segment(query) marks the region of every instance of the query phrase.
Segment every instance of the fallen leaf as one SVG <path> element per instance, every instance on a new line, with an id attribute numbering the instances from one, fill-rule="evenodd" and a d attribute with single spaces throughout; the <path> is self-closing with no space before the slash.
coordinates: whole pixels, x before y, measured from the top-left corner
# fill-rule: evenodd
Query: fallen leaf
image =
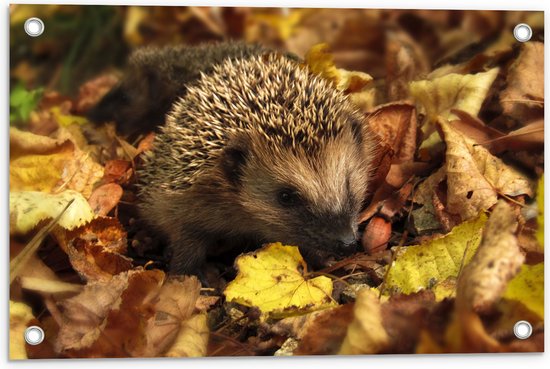
<path id="1" fill-rule="evenodd" d="M 417 293 L 405 295 L 401 294 L 391 296 L 387 301 L 383 302 L 381 308 L 382 322 L 385 330 L 389 338 L 388 344 L 382 353 L 387 354 L 408 354 L 414 352 L 418 342 L 420 334 L 422 328 L 428 326 L 435 317 L 433 312 L 437 307 L 432 291 L 423 290 Z"/>
<path id="2" fill-rule="evenodd" d="M 96 216 L 107 216 L 110 211 L 115 207 L 116 207 L 121 198 L 123 194 L 123 190 L 121 186 L 115 183 L 107 183 L 95 189 L 90 196 L 88 201 Z"/>
<path id="3" fill-rule="evenodd" d="M 144 357 L 161 356 L 172 346 L 182 329 L 200 331 L 200 340 L 193 339 L 186 343 L 190 345 L 204 341 L 205 332 L 200 318 L 190 322 L 200 285 L 196 278 L 190 277 L 179 279 L 167 279 L 161 270 L 150 270 L 136 269 L 114 276 L 110 281 L 100 282 L 89 282 L 81 294 L 61 302 L 62 312 L 62 323 L 54 346 L 57 352 L 69 357 Z"/>
<path id="4" fill-rule="evenodd" d="M 126 160 L 114 159 L 115 160 L 110 160 L 105 163 L 104 173 L 104 177 L 102 179 L 102 183 L 112 183 L 112 182 L 120 184 L 124 183 L 128 181 L 131 175 L 131 171 L 132 163 Z"/>
<path id="5" fill-rule="evenodd" d="M 470 263 L 466 264 L 458 280 L 456 304 L 459 312 L 472 310 L 478 313 L 489 311 L 501 296 L 511 278 L 518 273 L 525 258 L 520 251 L 515 233 L 517 228 L 517 218 L 511 206 L 507 204 L 504 200 L 500 200 L 495 207 L 486 223 L 482 240 Z"/>
<path id="6" fill-rule="evenodd" d="M 435 123 L 439 117 L 446 120 L 451 119 L 456 119 L 455 115 L 451 113 L 451 109 L 458 109 L 466 112 L 473 116 L 477 116 L 482 104 L 486 97 L 490 87 L 498 74 L 499 68 L 494 68 L 489 71 L 475 74 L 468 74 L 464 75 L 453 73 L 430 80 L 426 80 L 411 82 L 410 87 L 411 94 L 426 113 L 427 121 Z"/>
<path id="7" fill-rule="evenodd" d="M 368 113 L 368 119 L 369 125 L 394 152 L 392 163 L 413 162 L 416 149 L 417 126 L 416 115 L 416 110 L 413 105 L 406 103 L 392 103 L 379 106 L 374 110 Z"/>
<path id="8" fill-rule="evenodd" d="M 46 280 L 42 278 L 26 277 L 21 277 L 20 280 L 21 286 L 23 289 L 30 290 L 41 293 L 50 295 L 71 294 L 79 293 L 82 289 L 82 285 L 64 282 L 57 280 Z"/>
<path id="9" fill-rule="evenodd" d="M 540 119 L 528 124 L 523 127 L 496 138 L 481 141 L 480 144 L 488 148 L 493 153 L 497 153 L 505 151 L 518 151 L 523 150 L 539 152 L 544 148 L 544 119 Z"/>
<path id="10" fill-rule="evenodd" d="M 313 46 L 307 53 L 305 59 L 305 63 L 313 74 L 317 74 L 332 82 L 337 89 L 349 95 L 350 99 L 359 107 L 364 110 L 374 107 L 375 93 L 374 87 L 372 84 L 373 79 L 368 73 L 353 71 L 349 71 L 336 67 L 334 63 L 333 57 L 330 53 L 328 44 L 322 43 Z"/>
<path id="11" fill-rule="evenodd" d="M 94 184 L 103 176 L 103 168 L 87 154 L 78 149 L 71 140 L 57 140 L 10 128 L 10 191 L 37 191 L 49 193 L 55 193 L 66 189 L 78 191 L 86 197 L 90 195 Z"/>
<path id="12" fill-rule="evenodd" d="M 174 345 L 163 355 L 169 357 L 201 357 L 206 355 L 206 351 L 209 335 L 209 331 L 207 325 L 207 318 L 206 314 L 202 313 L 193 316 L 182 323 L 179 333 L 175 340 Z"/>
<path id="13" fill-rule="evenodd" d="M 509 281 L 519 270 L 524 258 L 519 249 L 515 233 L 517 226 L 517 219 L 512 207 L 503 200 L 500 200 L 487 221 L 483 234 L 482 241 L 470 263 L 464 267 L 458 279 L 454 314 L 446 330 L 443 340 L 435 343 L 430 333 L 425 332 L 418 347 L 417 353 L 466 352 L 505 352 L 512 350 L 513 344 L 503 344 L 487 331 L 486 326 L 478 313 L 486 314 L 495 309 Z M 513 327 L 509 326 L 510 332 Z"/>
<path id="14" fill-rule="evenodd" d="M 23 303 L 19 302 L 9 301 L 9 360 L 20 360 L 27 359 L 27 351 L 26 353 L 24 334 L 26 329 L 35 318 L 30 307 Z"/>
<path id="15" fill-rule="evenodd" d="M 32 230 L 42 221 L 55 218 L 64 208 L 70 200 L 75 200 L 58 221 L 58 225 L 63 228 L 69 230 L 73 229 L 93 219 L 94 214 L 88 203 L 80 193 L 71 190 L 67 190 L 55 195 L 41 192 L 30 191 L 26 192 L 10 191 L 10 234 L 25 234 Z"/>
<path id="16" fill-rule="evenodd" d="M 50 110 L 54 118 L 58 123 L 59 127 L 67 127 L 74 124 L 81 125 L 90 123 L 86 118 L 79 116 L 64 113 L 58 106 L 53 106 Z"/>
<path id="17" fill-rule="evenodd" d="M 385 288 L 391 295 L 399 292 L 407 294 L 430 288 L 450 277 L 457 277 L 460 270 L 461 265 L 467 265 L 474 254 L 481 240 L 481 233 L 487 218 L 483 213 L 475 219 L 463 223 L 453 228 L 451 232 L 443 237 L 439 237 L 419 245 L 398 248 L 394 263 L 390 267 L 385 283 Z"/>
<path id="18" fill-rule="evenodd" d="M 544 319 L 544 263 L 540 263 L 532 266 L 528 265 L 522 265 L 521 270 L 508 284 L 503 294 L 503 298 L 520 302 L 532 311 L 537 314 L 540 318 Z"/>
<path id="19" fill-rule="evenodd" d="M 68 256 L 71 264 L 75 270 L 85 279 L 95 281 L 99 280 L 106 281 L 110 280 L 113 276 L 126 271 L 132 268 L 132 260 L 125 256 L 127 245 L 126 233 L 116 218 L 98 217 L 91 221 L 70 231 L 62 229 L 58 229 L 54 230 L 54 235 L 57 240 L 60 247 Z"/>
<path id="20" fill-rule="evenodd" d="M 420 75 L 426 74 L 430 68 L 430 64 L 422 48 L 416 43 L 414 39 L 404 32 L 399 32 L 391 31 L 387 32 L 386 43 L 385 63 L 386 67 L 386 88 L 388 101 L 396 101 L 409 98 L 409 83 L 414 80 Z"/>
<path id="21" fill-rule="evenodd" d="M 434 293 L 436 301 L 441 301 L 447 298 L 454 298 L 456 295 L 456 290 L 457 278 L 453 276 L 446 279 L 438 283 L 432 288 L 432 292 Z"/>
<path id="22" fill-rule="evenodd" d="M 293 353 L 295 355 L 332 355 L 337 354 L 347 332 L 347 328 L 354 318 L 353 308 L 354 304 L 347 304 L 317 312 L 311 313 L 303 317 L 308 317 L 314 315 L 313 319 L 309 319 L 304 323 L 294 328 L 291 336 L 299 338 L 299 343 Z M 301 317 L 294 317 L 288 319 L 300 319 Z"/>
<path id="23" fill-rule="evenodd" d="M 506 136 L 505 134 L 494 128 L 485 124 L 485 123 L 478 118 L 464 111 L 456 109 L 450 111 L 460 119 L 451 121 L 452 127 L 465 136 L 480 144 L 489 141 Z M 488 148 L 494 153 L 490 147 L 486 146 Z"/>
<path id="24" fill-rule="evenodd" d="M 75 103 L 75 109 L 77 113 L 82 114 L 87 112 L 92 107 L 96 105 L 99 101 L 118 81 L 117 75 L 109 74 L 104 74 L 85 83 L 79 87 L 78 96 Z"/>
<path id="25" fill-rule="evenodd" d="M 363 288 L 358 294 L 354 309 L 354 319 L 348 327 L 347 333 L 338 354 L 345 355 L 373 354 L 382 352 L 389 344 L 389 337 L 382 323 L 382 311 L 380 302 L 376 292 L 367 288 Z"/>
<path id="26" fill-rule="evenodd" d="M 474 217 L 482 210 L 488 209 L 496 203 L 497 195 L 518 196 L 524 194 L 532 197 L 533 193 L 529 180 L 517 170 L 505 164 L 498 158 L 490 154 L 488 150 L 478 145 L 452 128 L 449 123 L 439 120 L 437 125 L 441 130 L 443 138 L 447 146 L 445 167 L 447 180 L 447 199 L 446 208 L 449 213 L 458 215 L 464 220 Z"/>
<path id="27" fill-rule="evenodd" d="M 507 85 L 506 89 L 501 92 L 500 97 L 501 104 L 505 114 L 509 115 L 517 119 L 522 125 L 526 124 L 530 117 L 542 116 L 543 112 L 544 90 L 544 80 L 539 73 L 544 69 L 544 44 L 541 42 L 531 41 L 523 44 L 519 55 L 509 69 L 506 81 Z"/>
<path id="28" fill-rule="evenodd" d="M 144 138 L 139 142 L 137 149 L 138 153 L 141 153 L 149 151 L 153 149 L 155 134 L 154 132 L 151 132 Z"/>
<path id="29" fill-rule="evenodd" d="M 255 306 L 259 308 L 264 318 L 278 318 L 302 314 L 336 305 L 331 297 L 332 291 L 332 281 L 323 275 L 311 279 L 307 278 L 307 267 L 296 246 L 284 246 L 280 243 L 272 243 L 254 253 L 242 255 L 235 262 L 238 269 L 237 277 L 227 286 L 224 292 L 226 299 L 247 306 Z"/>

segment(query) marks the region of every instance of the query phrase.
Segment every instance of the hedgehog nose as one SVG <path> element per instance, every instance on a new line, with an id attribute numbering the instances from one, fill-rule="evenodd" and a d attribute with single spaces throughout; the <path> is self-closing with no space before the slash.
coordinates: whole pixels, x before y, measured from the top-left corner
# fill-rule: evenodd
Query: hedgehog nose
<path id="1" fill-rule="evenodd" d="M 356 238 L 356 234 L 355 232 L 350 230 L 350 231 L 344 234 L 339 237 L 339 247 L 341 251 L 345 252 L 349 252 L 354 251 L 357 247 L 358 244 Z"/>

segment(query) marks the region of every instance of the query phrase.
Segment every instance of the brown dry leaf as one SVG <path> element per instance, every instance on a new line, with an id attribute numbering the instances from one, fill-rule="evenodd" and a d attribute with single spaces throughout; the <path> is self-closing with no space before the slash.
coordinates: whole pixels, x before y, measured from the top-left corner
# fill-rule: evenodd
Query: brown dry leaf
<path id="1" fill-rule="evenodd" d="M 435 201 L 434 201 L 437 197 L 439 199 L 447 194 L 441 194 L 439 186 L 441 182 L 445 181 L 446 177 L 445 171 L 445 167 L 441 167 L 441 168 L 428 177 L 419 185 L 414 193 L 413 201 L 418 204 L 424 205 L 421 208 L 415 209 L 411 212 L 414 228 L 417 234 L 423 234 L 441 229 L 442 226 L 438 219 Z"/>
<path id="2" fill-rule="evenodd" d="M 482 145 L 494 154 L 509 150 L 514 151 L 526 150 L 531 151 L 540 151 L 544 145 L 544 119 L 539 119 L 527 124 L 523 127 L 505 134 L 496 129 L 486 125 L 479 119 L 461 110 L 452 109 L 451 112 L 461 119 L 450 122 L 452 126 L 463 135 Z"/>
<path id="3" fill-rule="evenodd" d="M 198 330 L 200 319 L 189 322 L 193 317 L 194 307 L 200 285 L 195 277 L 186 277 L 178 280 L 170 279 L 166 280 L 163 272 L 158 270 L 146 271 L 142 269 L 136 269 L 117 275 L 107 282 L 92 282 L 87 285 L 82 293 L 61 303 L 62 310 L 61 327 L 54 347 L 58 353 L 71 357 L 149 357 L 162 355 L 173 343 L 182 328 Z M 201 340 L 204 340 L 204 333 L 201 333 Z"/>
<path id="4" fill-rule="evenodd" d="M 417 125 L 416 114 L 416 110 L 414 106 L 410 104 L 397 102 L 379 106 L 374 110 L 368 113 L 368 121 L 370 126 L 395 153 L 392 163 L 408 162 L 413 161 L 416 149 Z"/>
<path id="5" fill-rule="evenodd" d="M 131 176 L 132 172 L 132 163 L 126 160 L 114 159 L 115 160 L 110 160 L 105 163 L 104 173 L 104 177 L 102 179 L 102 183 L 115 183 L 122 184 L 128 181 Z"/>
<path id="6" fill-rule="evenodd" d="M 452 121 L 451 124 L 455 129 L 465 136 L 473 140 L 477 143 L 481 143 L 505 136 L 502 132 L 485 124 L 485 123 L 478 118 L 464 111 L 456 109 L 450 111 L 460 119 Z"/>
<path id="7" fill-rule="evenodd" d="M 299 323 L 292 326 L 292 330 L 284 335 L 298 338 L 299 342 L 297 347 L 294 351 L 294 355 L 333 355 L 337 353 L 346 335 L 348 325 L 353 321 L 353 304 L 346 304 L 333 308 L 318 312 L 314 312 L 303 317 L 287 318 Z"/>
<path id="8" fill-rule="evenodd" d="M 527 178 L 513 168 L 505 164 L 498 158 L 490 154 L 488 150 L 478 145 L 472 140 L 467 138 L 453 129 L 449 123 L 439 120 L 438 124 L 447 147 L 445 168 L 447 180 L 447 199 L 446 208 L 449 213 L 459 215 L 462 220 L 470 219 L 478 215 L 481 210 L 486 210 L 496 203 L 498 195 L 516 196 L 523 195 L 533 196 L 531 185 Z"/>
<path id="9" fill-rule="evenodd" d="M 383 325 L 389 337 L 389 344 L 383 353 L 400 354 L 405 354 L 414 352 L 417 343 L 419 339 L 421 328 L 429 324 L 432 317 L 430 314 L 432 309 L 436 306 L 436 301 L 434 295 L 431 291 L 424 290 L 417 293 L 409 294 L 398 294 L 390 297 L 390 299 L 382 304 L 382 317 Z"/>
<path id="10" fill-rule="evenodd" d="M 151 132 L 144 138 L 139 142 L 137 149 L 138 153 L 141 153 L 149 151 L 153 149 L 153 145 L 155 136 L 155 132 Z"/>
<path id="11" fill-rule="evenodd" d="M 77 98 L 75 104 L 75 111 L 80 114 L 87 112 L 91 107 L 95 106 L 104 95 L 118 82 L 119 78 L 113 74 L 105 74 L 91 80 L 80 86 Z"/>
<path id="12" fill-rule="evenodd" d="M 61 302 L 60 330 L 55 343 L 55 349 L 57 353 L 70 357 L 122 357 L 135 356 L 143 350 L 146 344 L 142 330 L 145 322 L 155 314 L 152 308 L 152 301 L 156 297 L 165 277 L 163 272 L 157 271 L 132 270 L 128 272 L 119 274 L 107 282 L 92 282 L 88 283 L 81 294 Z"/>
<path id="13" fill-rule="evenodd" d="M 206 343 L 203 339 L 208 338 L 208 331 L 204 314 L 193 315 L 196 310 L 195 306 L 199 298 L 200 284 L 195 277 L 174 277 L 167 280 L 160 290 L 155 307 L 156 315 L 148 321 L 145 330 L 146 339 L 149 344 L 143 356 L 156 356 L 160 353 L 164 356 L 204 356 L 206 349 Z"/>
<path id="14" fill-rule="evenodd" d="M 464 267 L 460 275 L 457 286 L 457 294 L 456 303 L 459 314 L 464 311 L 488 312 L 502 295 L 510 279 L 519 272 L 520 268 L 524 261 L 524 257 L 519 248 L 515 233 L 517 228 L 517 218 L 512 207 L 503 200 L 500 200 L 489 217 L 484 230 L 481 243 L 470 263 Z"/>
<path id="15" fill-rule="evenodd" d="M 415 176 L 423 177 L 428 175 L 431 167 L 429 164 L 420 162 L 411 162 L 409 163 L 392 164 L 389 171 L 384 181 L 379 185 L 371 187 L 376 189 L 368 206 L 365 210 L 361 212 L 358 222 L 361 223 L 371 218 L 377 212 L 391 218 L 403 209 L 413 189 L 413 185 L 411 179 Z"/>
<path id="16" fill-rule="evenodd" d="M 372 167 L 377 169 L 372 173 L 370 185 L 370 189 L 377 189 L 377 193 L 381 191 L 380 187 L 384 185 L 392 164 L 394 153 L 392 149 L 381 141 L 379 141 L 377 150 L 376 150 L 372 159 Z M 374 206 L 374 198 L 378 194 L 374 192 L 369 192 L 364 202 L 369 203 Z M 384 198 L 384 196 L 380 196 L 377 201 Z M 390 192 L 395 189 L 389 188 Z M 387 195 L 387 191 L 382 195 Z"/>
<path id="17" fill-rule="evenodd" d="M 382 313 L 381 304 L 375 291 L 368 289 L 363 289 L 358 293 L 354 308 L 354 319 L 348 327 L 347 333 L 338 354 L 345 355 L 370 354 L 379 353 L 387 348 L 390 339 L 382 323 Z"/>
<path id="18" fill-rule="evenodd" d="M 530 151 L 541 152 L 544 147 L 544 119 L 539 119 L 507 134 L 499 137 L 480 142 L 484 146 L 489 148 L 493 153 L 497 153 L 508 150 L 515 151 L 525 150 Z"/>
<path id="19" fill-rule="evenodd" d="M 87 280 L 98 281 L 108 281 L 115 275 L 128 270 L 133 267 L 131 259 L 125 256 L 127 244 L 126 237 L 126 233 L 116 218 L 98 217 L 90 222 L 73 230 L 69 231 L 59 228 L 55 229 L 53 233 L 62 249 L 68 256 L 72 266 L 79 274 Z"/>
<path id="20" fill-rule="evenodd" d="M 9 300 L 9 360 L 21 360 L 28 359 L 25 344 L 24 333 L 26 329 L 35 318 L 30 307 L 23 303 L 17 302 Z"/>
<path id="21" fill-rule="evenodd" d="M 108 183 L 95 189 L 92 193 L 88 201 L 92 209 L 97 216 L 106 216 L 117 205 L 121 198 L 123 194 L 123 190 L 121 186 L 115 183 Z"/>
<path id="22" fill-rule="evenodd" d="M 508 71 L 507 82 L 507 87 L 500 95 L 500 100 L 505 114 L 509 115 L 517 119 L 521 124 L 525 125 L 530 118 L 543 115 L 544 88 L 544 78 L 541 78 L 541 73 L 544 69 L 544 43 L 532 41 L 524 43 L 519 55 Z"/>
<path id="23" fill-rule="evenodd" d="M 53 193 L 69 189 L 82 193 L 85 198 L 89 197 L 93 186 L 103 175 L 103 167 L 92 160 L 89 154 L 82 151 L 69 139 L 62 139 L 58 140 L 25 132 L 20 131 L 15 128 L 10 128 L 10 191 L 37 191 L 49 193 Z"/>

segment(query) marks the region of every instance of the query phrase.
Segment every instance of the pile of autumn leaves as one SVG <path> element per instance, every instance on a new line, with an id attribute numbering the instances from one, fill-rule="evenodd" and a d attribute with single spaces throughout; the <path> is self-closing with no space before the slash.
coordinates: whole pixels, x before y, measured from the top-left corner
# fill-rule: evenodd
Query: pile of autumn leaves
<path id="1" fill-rule="evenodd" d="M 362 246 L 372 255 L 387 248 L 391 236 L 404 230 L 392 229 L 392 220 L 406 216 L 415 234 L 424 235 L 415 246 L 393 247 L 392 261 L 385 267 L 381 286 L 347 285 L 347 292 L 356 302 L 340 304 L 334 299 L 334 278 L 309 272 L 296 247 L 274 243 L 237 259 L 238 275 L 223 291 L 225 297 L 200 295 L 200 283 L 193 277 L 169 277 L 159 270 L 134 267 L 127 255 L 126 233 L 116 217 L 116 208 L 142 152 L 150 148 L 152 135 L 133 146 L 106 128 L 107 144 L 91 145 L 81 133 L 85 120 L 70 113 L 94 102 L 112 83 L 100 79 L 83 86 L 79 98 L 72 102 L 46 96 L 29 121 L 30 132 L 10 129 L 10 221 L 11 245 L 10 358 L 200 356 L 232 353 L 208 337 L 220 337 L 219 332 L 208 332 L 208 314 L 221 306 L 233 327 L 258 329 L 258 335 L 243 345 L 279 348 L 277 355 L 537 351 L 542 350 L 543 318 L 543 181 L 529 178 L 495 156 L 508 149 L 530 153 L 542 153 L 543 80 L 536 76 L 543 68 L 543 44 L 528 41 L 505 71 L 495 68 L 468 74 L 461 65 L 436 69 L 423 80 L 394 84 L 407 89 L 408 100 L 377 105 L 377 85 L 368 74 L 337 69 L 325 44 L 312 47 L 305 60 L 310 70 L 332 81 L 369 115 L 369 122 L 382 141 L 377 161 L 379 167 L 372 203 L 360 216 L 366 224 Z M 49 232 L 83 283 L 65 282 L 35 254 Z M 523 127 L 505 134 L 484 124 L 477 117 L 485 100 L 496 92 L 504 114 L 524 122 Z M 35 347 L 24 344 L 23 331 L 28 325 L 40 325 L 46 331 L 46 341 Z M 535 333 L 528 341 L 514 339 L 511 328 L 517 320 L 529 320 Z M 30 293 L 41 296 L 46 313 L 34 316 L 24 298 Z M 505 90 L 494 92 L 492 87 L 499 76 L 507 81 Z"/>

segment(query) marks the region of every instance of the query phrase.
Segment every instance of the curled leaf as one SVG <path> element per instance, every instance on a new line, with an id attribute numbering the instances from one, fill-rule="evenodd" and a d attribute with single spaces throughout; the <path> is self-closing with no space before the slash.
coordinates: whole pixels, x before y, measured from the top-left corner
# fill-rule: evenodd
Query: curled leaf
<path id="1" fill-rule="evenodd" d="M 520 251 L 515 233 L 517 226 L 516 217 L 511 206 L 502 199 L 494 209 L 489 218 L 483 233 L 483 238 L 481 243 L 470 263 L 464 267 L 457 285 L 457 305 L 460 310 L 472 310 L 478 312 L 487 312 L 501 296 L 504 291 L 509 280 L 518 273 L 525 258 Z"/>

